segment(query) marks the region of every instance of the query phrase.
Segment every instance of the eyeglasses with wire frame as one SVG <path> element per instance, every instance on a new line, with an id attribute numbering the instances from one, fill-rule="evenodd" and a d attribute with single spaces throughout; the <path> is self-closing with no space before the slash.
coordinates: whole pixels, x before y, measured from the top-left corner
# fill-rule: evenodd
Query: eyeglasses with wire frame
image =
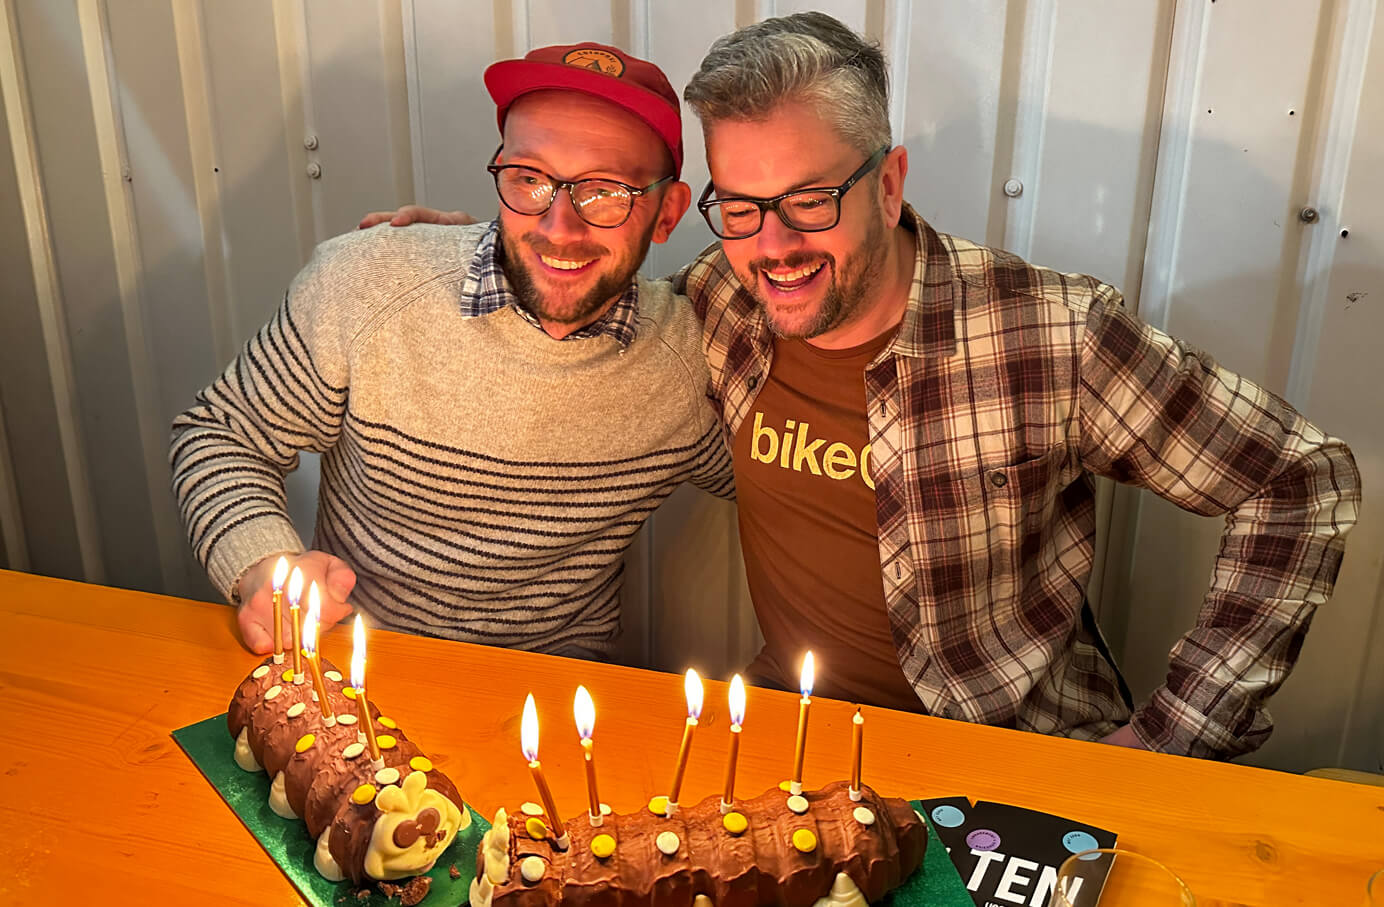
<path id="1" fill-rule="evenodd" d="M 637 187 L 609 178 L 587 178 L 570 181 L 562 180 L 535 168 L 514 164 L 499 165 L 495 164 L 503 148 L 502 144 L 496 151 L 486 169 L 492 174 L 500 201 L 510 210 L 522 215 L 541 216 L 549 210 L 559 190 L 567 189 L 572 206 L 580 219 L 594 227 L 610 229 L 622 226 L 630 217 L 636 199 L 675 177 L 672 173 L 644 187 Z"/>
<path id="2" fill-rule="evenodd" d="M 746 239 L 762 230 L 765 213 L 772 210 L 786 227 L 799 232 L 820 232 L 832 229 L 839 224 L 841 199 L 849 189 L 881 163 L 889 149 L 886 144 L 872 155 L 838 187 L 812 187 L 796 190 L 768 199 L 744 197 L 711 198 L 714 186 L 709 182 L 696 205 L 714 234 L 723 239 Z"/>

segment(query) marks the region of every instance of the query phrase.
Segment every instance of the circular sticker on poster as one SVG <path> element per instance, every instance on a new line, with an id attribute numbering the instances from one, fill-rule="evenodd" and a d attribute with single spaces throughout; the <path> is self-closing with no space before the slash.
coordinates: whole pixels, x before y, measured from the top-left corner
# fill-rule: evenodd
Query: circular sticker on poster
<path id="1" fill-rule="evenodd" d="M 1000 843 L 1000 838 L 996 832 L 988 829 L 977 829 L 968 834 L 966 838 L 967 845 L 974 851 L 986 852 L 996 850 Z"/>
<path id="2" fill-rule="evenodd" d="M 950 828 L 957 827 L 963 824 L 965 820 L 965 816 L 963 812 L 954 806 L 948 805 L 940 805 L 932 810 L 932 819 L 938 825 Z"/>
<path id="3" fill-rule="evenodd" d="M 623 61 L 613 53 L 596 48 L 577 48 L 564 55 L 562 60 L 564 64 L 592 70 L 614 77 L 619 77 L 623 72 L 625 68 Z"/>
<path id="4" fill-rule="evenodd" d="M 1062 839 L 1064 848 L 1074 854 L 1099 847 L 1099 843 L 1093 836 L 1086 832 L 1078 830 L 1074 830 L 1065 834 Z M 1093 854 L 1081 858 L 1085 860 L 1096 860 L 1100 855 Z"/>

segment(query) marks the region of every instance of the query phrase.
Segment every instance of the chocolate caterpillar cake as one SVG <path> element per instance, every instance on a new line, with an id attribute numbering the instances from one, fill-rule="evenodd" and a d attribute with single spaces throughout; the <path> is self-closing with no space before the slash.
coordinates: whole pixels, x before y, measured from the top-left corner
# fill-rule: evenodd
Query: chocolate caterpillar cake
<path id="1" fill-rule="evenodd" d="M 570 846 L 561 850 L 551 830 L 538 816 L 509 816 L 500 809 L 477 854 L 477 876 L 470 889 L 470 907 L 700 907 L 808 907 L 825 898 L 832 905 L 866 905 L 900 885 L 921 865 L 927 843 L 926 825 L 905 800 L 881 797 L 864 785 L 856 802 L 843 781 L 818 790 L 793 797 L 776 788 L 752 800 L 736 802 L 734 811 L 723 816 L 717 794 L 670 817 L 647 812 L 606 816 L 601 826 L 593 828 L 584 814 L 566 824 Z"/>
<path id="2" fill-rule="evenodd" d="M 295 684 L 292 671 L 267 659 L 238 686 L 227 711 L 228 728 L 235 743 L 235 762 L 246 771 L 266 771 L 272 780 L 268 805 L 280 816 L 302 819 L 317 845 L 313 862 L 318 872 L 331 882 L 348 878 L 357 885 L 402 879 L 429 871 L 458 834 L 470 825 L 470 816 L 452 782 L 371 702 L 370 712 L 384 766 L 374 765 L 359 730 L 354 690 L 343 684 L 342 675 L 323 659 L 322 665 L 329 707 L 336 717 L 335 726 L 326 726 L 310 681 Z"/>

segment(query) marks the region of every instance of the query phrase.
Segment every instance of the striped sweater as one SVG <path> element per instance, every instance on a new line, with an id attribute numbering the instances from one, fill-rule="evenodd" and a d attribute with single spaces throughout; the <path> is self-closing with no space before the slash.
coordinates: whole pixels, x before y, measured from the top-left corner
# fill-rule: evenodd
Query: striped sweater
<path id="1" fill-rule="evenodd" d="M 556 341 L 528 322 L 512 304 L 486 310 L 476 305 L 473 262 L 486 225 L 458 229 L 428 226 L 350 233 L 322 244 L 292 285 L 279 311 L 172 427 L 173 488 L 194 550 L 215 585 L 230 598 L 242 572 L 267 555 L 304 548 L 286 513 L 284 477 L 304 449 L 322 453 L 315 547 L 338 555 L 356 570 L 358 581 L 350 600 L 386 628 L 475 642 L 575 655 L 606 654 L 618 635 L 622 556 L 643 520 L 684 480 L 722 496 L 732 495 L 732 475 L 719 421 L 706 396 L 708 380 L 695 313 L 665 282 L 639 281 L 634 337 L 626 347 L 611 335 Z"/>

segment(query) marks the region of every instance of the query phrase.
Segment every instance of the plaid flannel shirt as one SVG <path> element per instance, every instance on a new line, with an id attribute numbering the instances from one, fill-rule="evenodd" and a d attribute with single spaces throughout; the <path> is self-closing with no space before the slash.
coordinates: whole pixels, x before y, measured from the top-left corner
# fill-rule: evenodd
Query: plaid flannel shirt
<path id="1" fill-rule="evenodd" d="M 544 330 L 537 317 L 523 306 L 514 292 L 502 268 L 502 247 L 498 242 L 499 222 L 496 218 L 481 238 L 461 290 L 463 314 L 469 316 L 487 315 L 510 304 L 527 321 L 539 330 Z M 638 277 L 632 277 L 629 285 L 608 311 L 596 321 L 566 336 L 563 340 L 589 339 L 607 335 L 615 339 L 623 351 L 635 339 L 638 311 Z"/>
<path id="2" fill-rule="evenodd" d="M 1128 715 L 1137 738 L 1152 750 L 1225 758 L 1259 747 L 1273 728 L 1263 702 L 1281 685 L 1296 659 L 1312 613 L 1330 594 L 1359 502 L 1359 476 L 1347 445 L 1309 424 L 1284 401 L 1128 313 L 1117 290 L 1090 277 L 1058 273 L 931 229 L 906 205 L 903 220 L 916 232 L 917 250 L 909 303 L 896 337 L 864 374 L 884 590 L 900 666 L 932 715 L 1092 739 L 1113 730 Z M 1094 474 L 1141 486 L 1193 513 L 1225 516 L 1227 525 L 1198 621 L 1173 649 L 1167 681 L 1131 717 L 1093 622 L 1082 619 L 1095 542 Z M 704 346 L 712 372 L 712 395 L 731 434 L 738 430 L 770 365 L 772 339 L 761 312 L 715 244 L 674 278 L 675 289 L 690 296 L 705 321 Z"/>

